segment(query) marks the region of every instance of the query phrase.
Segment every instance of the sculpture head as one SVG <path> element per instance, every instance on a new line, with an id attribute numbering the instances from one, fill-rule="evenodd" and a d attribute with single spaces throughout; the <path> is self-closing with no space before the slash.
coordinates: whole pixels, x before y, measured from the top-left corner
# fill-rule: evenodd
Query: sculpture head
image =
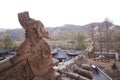
<path id="1" fill-rule="evenodd" d="M 22 26 L 25 30 L 26 32 L 26 36 L 30 37 L 28 36 L 32 37 L 30 36 L 35 37 L 48 38 L 49 38 L 49 35 L 47 31 L 45 30 L 44 26 L 40 21 L 33 19 L 29 17 L 29 13 L 27 12 L 21 12 L 23 13 L 19 13 L 18 16 L 19 21 Z M 32 33 L 32 34 L 31 35 L 31 33 Z"/>
<path id="2" fill-rule="evenodd" d="M 45 30 L 44 25 L 40 22 L 42 21 L 36 20 L 36 28 L 39 35 L 39 37 L 43 37 L 49 39 L 49 33 Z"/>

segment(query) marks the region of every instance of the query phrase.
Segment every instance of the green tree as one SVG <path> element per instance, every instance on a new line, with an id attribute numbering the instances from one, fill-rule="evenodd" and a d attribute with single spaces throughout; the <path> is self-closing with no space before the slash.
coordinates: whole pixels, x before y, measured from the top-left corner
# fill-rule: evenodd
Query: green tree
<path id="1" fill-rule="evenodd" d="M 113 63 L 111 66 L 112 69 L 115 70 L 119 68 L 117 66 L 116 63 Z"/>
<path id="2" fill-rule="evenodd" d="M 78 32 L 76 39 L 78 46 L 79 49 L 82 50 L 86 49 L 86 47 L 84 43 L 84 39 L 85 39 L 84 33 L 82 33 Z"/>
<path id="3" fill-rule="evenodd" d="M 12 40 L 8 34 L 5 34 L 3 40 L 2 45 L 2 49 L 13 49 L 14 45 Z"/>
<path id="4" fill-rule="evenodd" d="M 118 31 L 116 31 L 114 35 L 114 40 L 115 38 L 113 47 L 115 51 L 120 52 L 120 32 Z"/>
<path id="5" fill-rule="evenodd" d="M 120 32 L 117 32 L 115 35 L 115 41 L 120 42 Z"/>

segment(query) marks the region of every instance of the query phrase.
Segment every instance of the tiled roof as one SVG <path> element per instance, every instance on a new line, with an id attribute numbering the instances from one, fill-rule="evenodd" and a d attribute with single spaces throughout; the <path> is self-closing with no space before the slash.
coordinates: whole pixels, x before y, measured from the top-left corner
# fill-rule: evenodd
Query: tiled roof
<path id="1" fill-rule="evenodd" d="M 73 50 L 68 50 L 67 53 L 69 55 L 79 55 L 81 53 L 79 51 Z"/>
<path id="2" fill-rule="evenodd" d="M 57 58 L 67 58 L 68 57 L 65 51 L 58 51 L 55 55 L 54 57 Z"/>

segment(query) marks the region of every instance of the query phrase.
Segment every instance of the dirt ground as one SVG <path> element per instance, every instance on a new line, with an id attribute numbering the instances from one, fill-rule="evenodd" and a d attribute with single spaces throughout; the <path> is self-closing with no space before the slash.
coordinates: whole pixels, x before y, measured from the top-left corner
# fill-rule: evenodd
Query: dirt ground
<path id="1" fill-rule="evenodd" d="M 86 58 L 88 63 L 91 64 L 93 64 L 99 67 L 100 69 L 101 67 L 101 71 L 102 70 L 106 73 L 114 80 L 120 80 L 120 61 L 113 60 L 109 60 L 109 63 L 108 61 L 104 61 L 91 59 Z M 118 69 L 114 70 L 111 68 L 111 65 L 114 63 L 116 63 Z"/>

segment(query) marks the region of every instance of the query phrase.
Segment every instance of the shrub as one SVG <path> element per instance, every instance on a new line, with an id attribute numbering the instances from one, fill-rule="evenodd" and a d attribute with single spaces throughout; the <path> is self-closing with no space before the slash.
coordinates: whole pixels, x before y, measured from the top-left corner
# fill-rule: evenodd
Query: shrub
<path id="1" fill-rule="evenodd" d="M 111 66 L 112 69 L 115 70 L 119 68 L 117 66 L 116 63 L 113 63 Z"/>

